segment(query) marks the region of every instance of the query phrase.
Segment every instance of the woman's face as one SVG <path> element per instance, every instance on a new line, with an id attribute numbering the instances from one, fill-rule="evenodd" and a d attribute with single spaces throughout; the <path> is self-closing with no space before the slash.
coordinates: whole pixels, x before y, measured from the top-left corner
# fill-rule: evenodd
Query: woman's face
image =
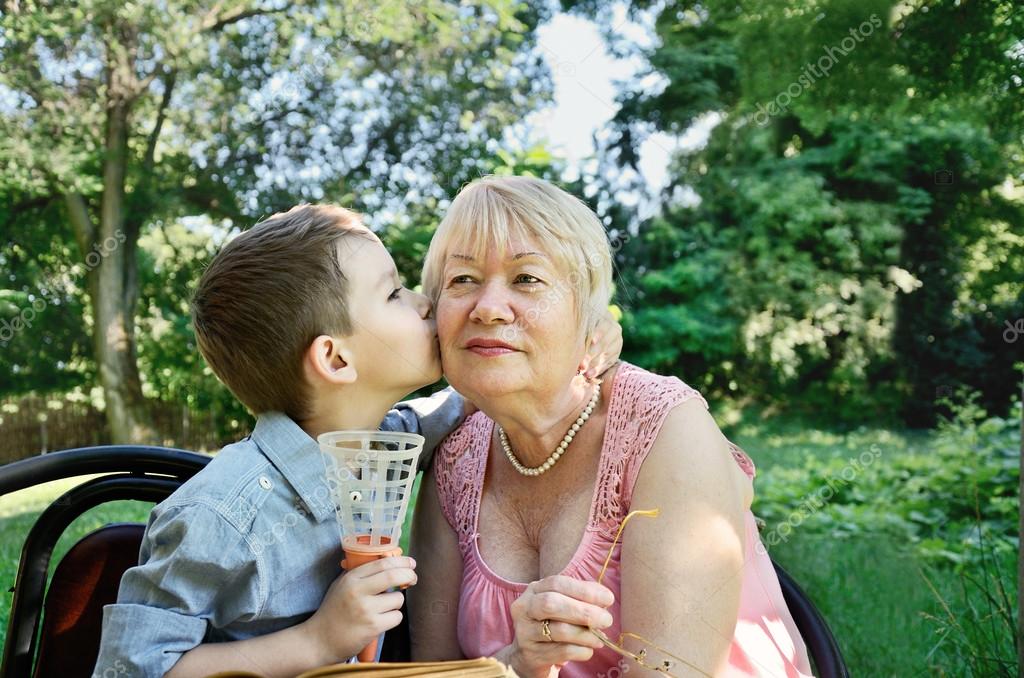
<path id="1" fill-rule="evenodd" d="M 530 239 L 512 239 L 504 253 L 489 247 L 485 260 L 477 260 L 467 253 L 453 252 L 445 262 L 436 313 L 443 368 L 449 383 L 470 398 L 486 402 L 487 396 L 498 396 L 524 390 L 556 389 L 570 382 L 583 356 L 584 338 L 575 310 L 572 273 L 558 269 L 554 260 Z"/>

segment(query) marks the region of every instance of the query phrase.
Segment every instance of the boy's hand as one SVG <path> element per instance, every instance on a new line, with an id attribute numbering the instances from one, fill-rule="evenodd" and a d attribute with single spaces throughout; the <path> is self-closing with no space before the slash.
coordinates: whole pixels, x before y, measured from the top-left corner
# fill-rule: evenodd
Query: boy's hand
<path id="1" fill-rule="evenodd" d="M 579 367 L 587 379 L 591 379 L 600 375 L 619 359 L 623 345 L 622 328 L 609 309 L 599 323 L 595 330 L 587 353 Z"/>
<path id="2" fill-rule="evenodd" d="M 388 592 L 390 588 L 414 585 L 417 580 L 414 561 L 411 557 L 395 556 L 367 563 L 342 574 L 330 586 L 318 610 L 304 623 L 310 631 L 309 636 L 317 656 L 321 658 L 321 665 L 344 661 L 359 652 L 381 633 L 397 626 L 403 617 L 400 611 L 405 597 L 401 591 Z"/>

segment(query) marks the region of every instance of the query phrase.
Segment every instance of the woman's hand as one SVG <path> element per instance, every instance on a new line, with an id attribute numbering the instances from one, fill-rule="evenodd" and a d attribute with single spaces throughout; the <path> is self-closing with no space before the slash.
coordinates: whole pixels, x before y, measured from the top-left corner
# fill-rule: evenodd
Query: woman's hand
<path id="1" fill-rule="evenodd" d="M 608 588 L 595 582 L 582 581 L 561 575 L 555 575 L 531 583 L 511 607 L 515 637 L 512 643 L 497 654 L 499 660 L 506 662 L 523 678 L 546 677 L 569 661 L 587 661 L 602 643 L 587 627 L 606 628 L 612 624 L 612 615 L 605 609 L 614 602 L 614 596 Z M 545 636 L 545 619 L 550 636 Z"/>
<path id="2" fill-rule="evenodd" d="M 587 379 L 593 379 L 600 375 L 619 359 L 623 345 L 622 328 L 609 309 L 599 323 L 594 332 L 586 355 L 578 368 Z"/>

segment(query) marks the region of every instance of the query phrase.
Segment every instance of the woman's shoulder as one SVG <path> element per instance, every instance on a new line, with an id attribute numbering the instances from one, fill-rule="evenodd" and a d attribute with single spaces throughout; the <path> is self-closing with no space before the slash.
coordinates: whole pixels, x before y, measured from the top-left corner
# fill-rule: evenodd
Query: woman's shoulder
<path id="1" fill-rule="evenodd" d="M 608 478 L 603 481 L 602 506 L 598 513 L 599 519 L 608 529 L 613 529 L 625 516 L 632 502 L 633 490 L 646 459 L 659 438 L 666 423 L 684 415 L 683 411 L 694 407 L 706 411 L 707 403 L 698 391 L 677 377 L 661 375 L 622 361 L 613 377 L 613 393 L 606 422 L 608 465 Z"/>
<path id="2" fill-rule="evenodd" d="M 636 391 L 648 395 L 663 395 L 668 403 L 670 410 L 675 405 L 694 399 L 699 400 L 705 410 L 709 409 L 708 403 L 697 389 L 690 386 L 675 376 L 663 376 L 633 365 L 628 365 L 629 378 L 636 380 L 637 384 Z M 727 446 L 735 461 L 748 476 L 752 478 L 756 475 L 755 464 L 746 452 L 731 440 L 726 439 Z M 667 412 L 666 417 L 684 418 L 688 415 L 681 412 Z M 713 420 L 709 419 L 710 425 L 717 429 L 717 425 L 713 424 Z"/>
<path id="3" fill-rule="evenodd" d="M 655 412 L 666 409 L 695 398 L 707 409 L 708 404 L 700 392 L 677 377 L 669 375 L 661 375 L 623 361 L 618 368 L 615 387 L 621 401 L 628 405 L 637 406 L 646 411 Z"/>

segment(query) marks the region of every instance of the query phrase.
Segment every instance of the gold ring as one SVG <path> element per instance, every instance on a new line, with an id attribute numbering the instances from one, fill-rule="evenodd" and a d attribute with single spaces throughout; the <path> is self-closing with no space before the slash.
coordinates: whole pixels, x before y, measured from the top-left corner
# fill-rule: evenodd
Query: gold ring
<path id="1" fill-rule="evenodd" d="M 542 634 L 547 642 L 551 642 L 552 638 L 549 625 L 549 620 L 546 619 L 541 621 L 542 629 Z"/>

